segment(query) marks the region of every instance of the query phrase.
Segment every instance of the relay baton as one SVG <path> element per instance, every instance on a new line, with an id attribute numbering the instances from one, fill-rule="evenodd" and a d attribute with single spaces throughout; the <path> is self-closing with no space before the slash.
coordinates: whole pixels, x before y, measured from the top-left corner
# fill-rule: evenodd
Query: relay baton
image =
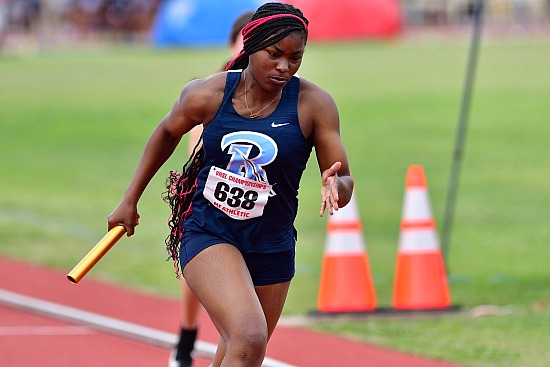
<path id="1" fill-rule="evenodd" d="M 117 225 L 110 230 L 88 253 L 67 275 L 67 279 L 73 284 L 77 284 L 91 269 L 112 247 L 126 232 L 125 226 Z"/>

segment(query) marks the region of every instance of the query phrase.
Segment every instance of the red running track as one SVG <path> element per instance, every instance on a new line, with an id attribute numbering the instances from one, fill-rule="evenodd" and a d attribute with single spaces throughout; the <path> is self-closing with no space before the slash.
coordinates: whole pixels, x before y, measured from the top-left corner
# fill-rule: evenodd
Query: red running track
<path id="1" fill-rule="evenodd" d="M 169 351 L 167 347 L 156 346 L 134 340 L 99 329 L 38 313 L 0 302 L 0 353 L 2 365 L 11 367 L 126 366 L 138 367 L 167 366 Z M 66 278 L 66 273 L 0 257 L 0 290 L 14 293 L 97 314 L 173 334 L 177 331 L 180 308 L 178 300 L 145 294 L 86 278 L 77 285 L 70 284 Z M 395 367 L 461 367 L 456 364 L 409 355 L 371 345 L 296 327 L 278 326 L 270 342 L 267 354 L 269 358 L 299 367 L 339 367 L 344 366 Z M 199 335 L 201 341 L 216 344 L 218 335 L 206 314 L 202 314 Z M 193 367 L 205 367 L 209 365 L 208 360 L 198 359 Z"/>

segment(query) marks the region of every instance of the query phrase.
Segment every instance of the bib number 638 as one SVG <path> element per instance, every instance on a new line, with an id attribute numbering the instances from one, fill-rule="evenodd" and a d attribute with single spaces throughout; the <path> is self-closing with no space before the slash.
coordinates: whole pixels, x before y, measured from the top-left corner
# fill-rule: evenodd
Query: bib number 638
<path id="1" fill-rule="evenodd" d="M 248 179 L 234 173 L 215 167 L 211 167 L 203 193 L 204 197 L 218 209 L 233 219 L 245 220 L 262 216 L 264 208 L 267 203 L 272 186 L 267 184 Z"/>
<path id="2" fill-rule="evenodd" d="M 254 209 L 255 203 L 259 196 L 257 192 L 252 190 L 245 191 L 239 187 L 232 187 L 228 184 L 224 182 L 217 182 L 214 192 L 214 196 L 217 200 L 221 202 L 225 202 L 229 207 L 234 208 L 240 208 L 249 210 Z"/>

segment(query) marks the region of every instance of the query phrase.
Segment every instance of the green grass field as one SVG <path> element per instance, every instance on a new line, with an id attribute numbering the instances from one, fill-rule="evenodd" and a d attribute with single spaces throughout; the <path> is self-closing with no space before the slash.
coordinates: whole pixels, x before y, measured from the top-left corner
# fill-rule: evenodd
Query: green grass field
<path id="1" fill-rule="evenodd" d="M 467 309 L 481 305 L 503 306 L 506 315 L 473 318 L 466 312 L 442 318 L 374 318 L 317 323 L 313 327 L 421 355 L 446 359 L 472 366 L 504 367 L 513 366 L 547 367 L 550 356 L 550 265 L 550 192 L 550 138 L 550 40 L 486 40 L 482 43 L 472 103 L 452 240 L 448 254 L 448 267 L 453 303 Z M 173 103 L 183 85 L 192 78 L 204 76 L 219 68 L 228 54 L 222 49 L 156 51 L 145 48 L 103 48 L 57 52 L 28 56 L 1 56 L 0 66 L 0 255 L 26 260 L 68 272 L 104 234 L 108 215 L 119 201 L 135 169 L 148 136 Z M 441 41 L 425 40 L 333 45 L 309 44 L 300 74 L 331 92 L 340 108 L 342 131 L 356 182 L 356 196 L 364 228 L 364 235 L 380 307 L 390 307 L 406 170 L 410 164 L 422 164 L 426 172 L 434 217 L 441 228 L 468 51 L 468 38 Z M 164 248 L 168 207 L 160 198 L 166 173 L 184 163 L 186 147 L 184 143 L 146 190 L 140 205 L 141 223 L 135 237 L 122 239 L 87 276 L 177 298 L 180 290 Z M 318 217 L 320 178 L 313 155 L 302 182 L 297 226 L 299 233 L 297 272 L 285 310 L 285 316 L 302 315 L 315 310 L 327 219 Z"/>

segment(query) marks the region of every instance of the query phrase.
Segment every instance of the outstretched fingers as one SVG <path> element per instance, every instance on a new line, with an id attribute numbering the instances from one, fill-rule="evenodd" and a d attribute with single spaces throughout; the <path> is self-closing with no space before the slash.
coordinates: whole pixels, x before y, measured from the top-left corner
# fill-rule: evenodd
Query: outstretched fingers
<path id="1" fill-rule="evenodd" d="M 341 166 L 341 162 L 335 162 L 331 167 L 325 170 L 322 174 L 321 202 L 320 215 L 322 217 L 326 209 L 330 215 L 333 215 L 335 211 L 339 210 L 338 201 L 339 201 L 338 188 L 338 175 L 337 173 Z"/>

